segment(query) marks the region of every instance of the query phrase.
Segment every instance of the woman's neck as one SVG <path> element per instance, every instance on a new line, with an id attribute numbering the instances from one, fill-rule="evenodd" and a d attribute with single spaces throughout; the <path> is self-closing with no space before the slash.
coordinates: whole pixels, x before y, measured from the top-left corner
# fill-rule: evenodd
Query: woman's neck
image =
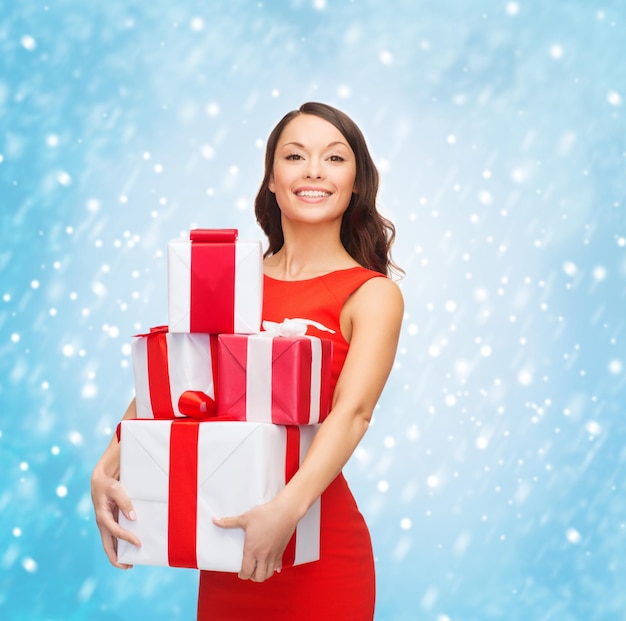
<path id="1" fill-rule="evenodd" d="M 291 225 L 283 226 L 284 238 L 284 245 L 279 251 L 267 259 L 265 263 L 265 272 L 270 276 L 286 280 L 294 280 L 315 277 L 333 271 L 357 266 L 358 264 L 347 252 L 340 241 L 338 227 L 332 226 L 327 226 L 323 224 L 307 225 Z"/>

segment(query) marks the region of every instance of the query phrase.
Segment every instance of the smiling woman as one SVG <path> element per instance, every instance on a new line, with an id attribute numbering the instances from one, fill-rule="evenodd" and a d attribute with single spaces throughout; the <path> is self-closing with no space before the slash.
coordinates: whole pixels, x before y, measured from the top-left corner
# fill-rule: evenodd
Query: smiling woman
<path id="1" fill-rule="evenodd" d="M 393 266 L 389 254 L 395 228 L 376 211 L 378 175 L 360 130 L 347 115 L 325 104 L 309 103 L 283 117 L 268 139 L 265 174 L 255 202 L 256 218 L 270 240 L 264 263 L 263 319 L 279 323 L 287 318 L 302 317 L 312 321 L 309 334 L 333 339 L 331 374 L 332 405 L 298 471 L 273 499 L 244 513 L 213 519 L 223 529 L 242 529 L 245 534 L 243 558 L 239 574 L 210 571 L 201 571 L 198 605 L 199 621 L 277 620 L 335 620 L 372 621 L 375 602 L 375 578 L 373 554 L 369 531 L 341 472 L 365 433 L 394 361 L 404 304 L 398 287 L 387 275 Z M 136 519 L 134 507 L 119 483 L 119 446 L 114 438 L 92 474 L 92 496 L 105 551 L 116 567 L 129 568 L 116 560 L 117 538 L 140 546 L 138 539 L 114 520 L 119 510 L 130 520 Z M 281 565 L 284 550 L 306 511 L 321 497 L 320 560 L 284 569 Z M 124 418 L 137 417 L 134 400 Z M 330 333 L 314 327 L 322 323 Z"/>

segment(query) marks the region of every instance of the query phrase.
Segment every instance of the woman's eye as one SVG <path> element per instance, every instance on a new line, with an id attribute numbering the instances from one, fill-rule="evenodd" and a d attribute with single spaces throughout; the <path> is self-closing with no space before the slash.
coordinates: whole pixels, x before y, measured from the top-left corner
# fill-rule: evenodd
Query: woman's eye
<path id="1" fill-rule="evenodd" d="M 342 157 L 338 155 L 331 155 L 329 159 L 333 162 L 342 162 L 346 160 Z"/>
<path id="2" fill-rule="evenodd" d="M 303 157 L 298 154 L 290 154 L 286 156 L 287 161 L 288 160 L 298 160 L 303 159 L 301 158 Z"/>

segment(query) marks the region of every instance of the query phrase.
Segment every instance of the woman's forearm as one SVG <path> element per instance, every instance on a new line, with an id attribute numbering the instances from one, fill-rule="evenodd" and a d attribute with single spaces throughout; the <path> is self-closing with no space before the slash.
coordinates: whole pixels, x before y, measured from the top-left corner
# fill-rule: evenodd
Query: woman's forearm
<path id="1" fill-rule="evenodd" d="M 299 521 L 309 508 L 343 469 L 368 429 L 371 412 L 349 412 L 336 408 L 320 427 L 300 468 L 288 484 L 276 497 L 277 502 L 287 502 Z"/>
<path id="2" fill-rule="evenodd" d="M 286 500 L 288 507 L 299 520 L 341 471 L 367 431 L 373 412 L 392 368 L 398 340 L 403 311 L 403 301 L 397 285 L 386 279 L 374 278 L 360 288 L 344 308 L 352 328 L 349 352 L 337 383 L 331 412 L 320 428 L 299 470 L 284 489 L 276 497 L 278 501 Z"/>

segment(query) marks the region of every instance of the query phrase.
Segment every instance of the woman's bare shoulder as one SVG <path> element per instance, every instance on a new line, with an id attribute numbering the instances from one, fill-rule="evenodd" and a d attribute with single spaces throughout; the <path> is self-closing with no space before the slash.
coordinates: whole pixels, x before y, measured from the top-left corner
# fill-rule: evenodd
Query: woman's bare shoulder
<path id="1" fill-rule="evenodd" d="M 383 277 L 374 277 L 365 282 L 351 297 L 349 301 L 350 313 L 355 319 L 360 316 L 369 317 L 401 318 L 404 310 L 404 303 L 402 294 L 399 285 L 389 278 Z"/>

